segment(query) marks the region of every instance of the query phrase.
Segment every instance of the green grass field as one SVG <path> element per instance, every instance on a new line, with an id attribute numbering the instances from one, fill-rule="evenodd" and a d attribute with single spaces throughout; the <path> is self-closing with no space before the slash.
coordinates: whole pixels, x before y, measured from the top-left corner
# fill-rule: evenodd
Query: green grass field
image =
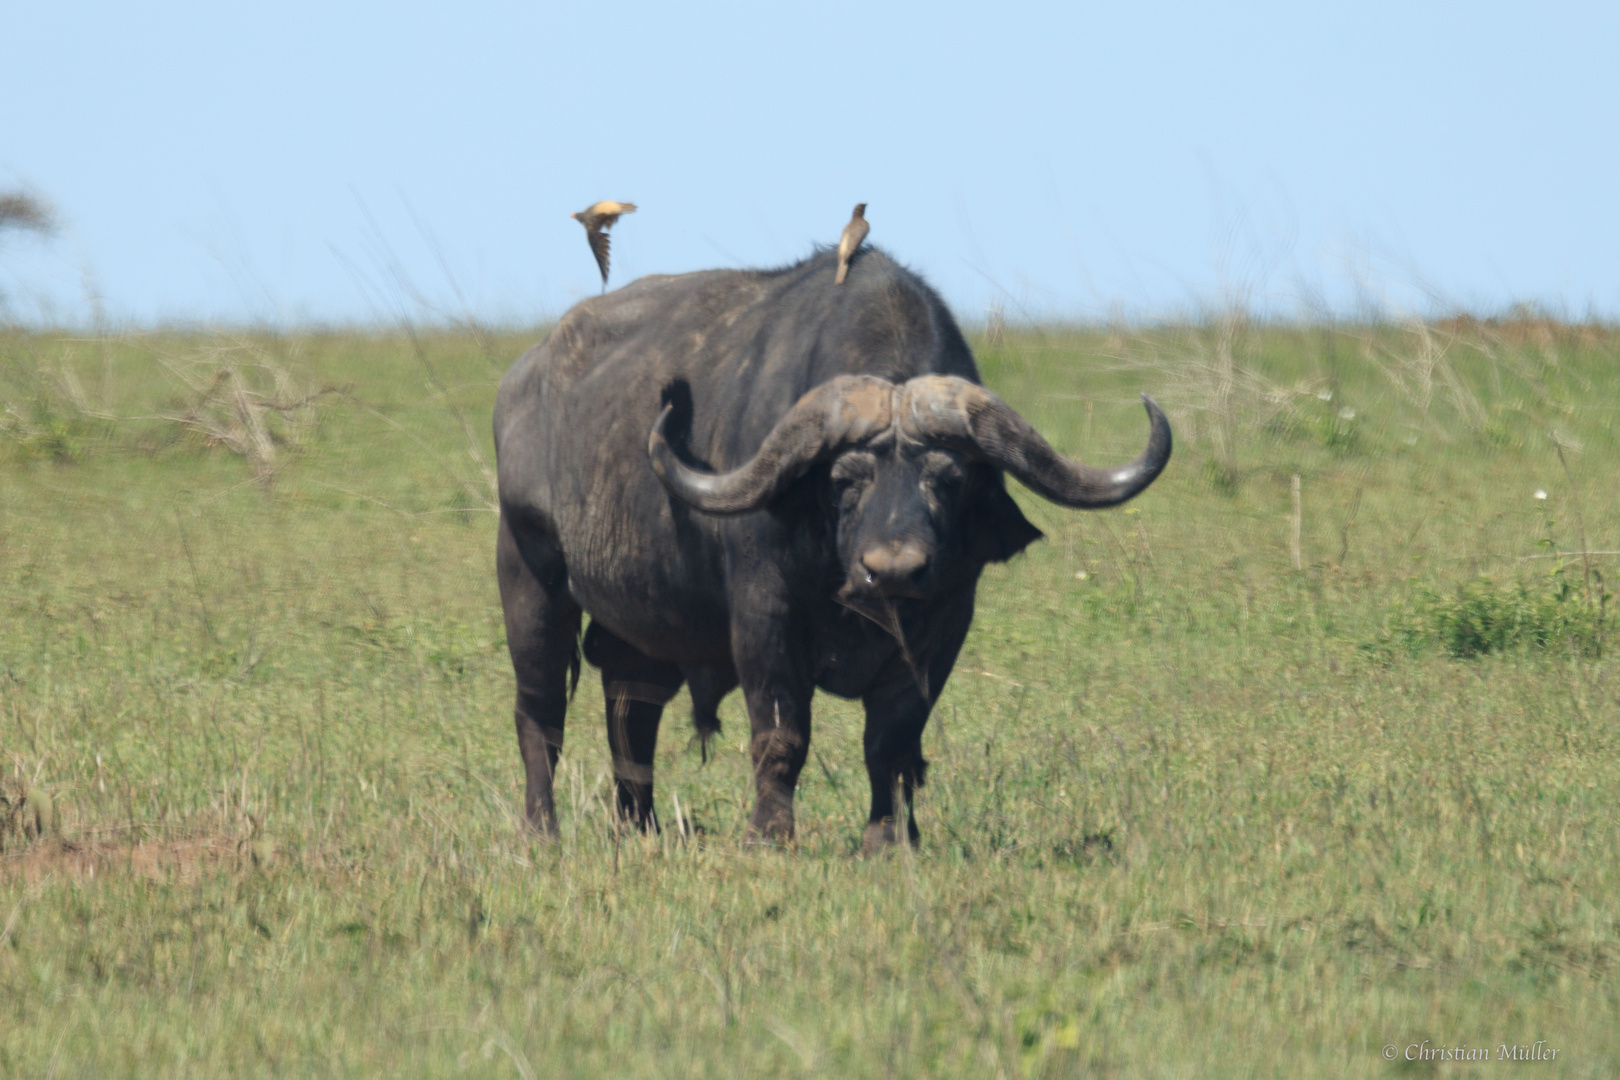
<path id="1" fill-rule="evenodd" d="M 857 705 L 820 696 L 812 760 L 799 791 L 797 846 L 763 851 L 741 843 L 749 790 L 740 700 L 728 699 L 717 757 L 701 765 L 681 696 L 665 716 L 657 803 L 702 825 L 702 842 L 614 834 L 610 819 L 601 687 L 588 671 L 573 707 L 559 795 L 562 840 L 544 847 L 517 827 L 522 788 L 492 556 L 487 419 L 500 373 L 537 334 L 150 335 L 107 340 L 0 334 L 0 994 L 0 1076 L 1365 1077 L 1391 1073 L 1611 1077 L 1620 1069 L 1620 690 L 1604 582 L 1619 546 L 1620 333 L 1523 319 L 1497 324 L 1023 330 L 976 344 L 986 380 L 1065 451 L 1100 464 L 1135 456 L 1147 433 L 1137 391 L 1153 392 L 1177 425 L 1177 455 L 1155 487 L 1125 509 L 1086 515 L 1016 494 L 1049 540 L 985 575 L 975 627 L 925 738 L 931 781 L 919 799 L 922 848 L 868 861 L 856 856 L 867 804 Z M 1488 1062 L 1422 1060 L 1424 1045 L 1488 1051 Z M 1552 1060 L 1502 1063 L 1498 1047 L 1540 1043 Z M 1298 569 L 1294 556 L 1293 478 L 1299 477 Z"/>

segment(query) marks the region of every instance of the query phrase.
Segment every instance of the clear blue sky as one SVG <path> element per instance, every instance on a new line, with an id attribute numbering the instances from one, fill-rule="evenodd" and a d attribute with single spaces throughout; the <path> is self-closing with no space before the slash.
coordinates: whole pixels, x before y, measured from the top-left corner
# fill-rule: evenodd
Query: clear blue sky
<path id="1" fill-rule="evenodd" d="M 555 315 L 598 288 L 596 271 L 572 212 L 601 197 L 641 204 L 615 231 L 615 286 L 644 273 L 786 262 L 836 238 L 853 202 L 868 201 L 873 240 L 928 276 L 967 320 L 999 302 L 1012 317 L 1174 314 L 1240 291 L 1284 311 L 1311 294 L 1348 309 L 1363 295 L 1400 309 L 1538 301 L 1578 314 L 1620 314 L 1620 6 L 1612 3 L 1059 3 L 749 4 L 52 3 L 10 4 L 0 34 L 0 187 L 27 185 L 56 205 L 65 227 L 50 245 L 0 235 L 0 283 L 17 317 L 84 321 L 89 282 L 115 321 L 367 322 L 403 309 L 523 323 Z"/>

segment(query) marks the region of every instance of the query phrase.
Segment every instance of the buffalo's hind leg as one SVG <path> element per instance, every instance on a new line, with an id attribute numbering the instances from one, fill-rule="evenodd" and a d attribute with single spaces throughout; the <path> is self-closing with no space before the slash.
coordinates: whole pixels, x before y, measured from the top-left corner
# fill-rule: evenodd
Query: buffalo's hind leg
<path id="1" fill-rule="evenodd" d="M 663 708 L 681 687 L 683 676 L 679 666 L 652 659 L 608 631 L 594 618 L 585 634 L 584 657 L 600 669 L 606 707 L 608 735 L 617 792 L 618 810 L 621 818 L 632 821 L 643 831 L 657 831 L 658 825 L 653 803 L 654 757 Z"/>
<path id="2" fill-rule="evenodd" d="M 517 683 L 514 713 L 517 737 L 526 772 L 525 818 L 529 826 L 544 835 L 554 835 L 557 829 L 553 788 L 554 769 L 563 744 L 568 697 L 579 673 L 578 635 L 581 611 L 567 591 L 565 564 L 553 537 L 540 526 L 520 523 L 521 541 L 503 509 L 497 541 L 497 570 L 510 655 Z"/>

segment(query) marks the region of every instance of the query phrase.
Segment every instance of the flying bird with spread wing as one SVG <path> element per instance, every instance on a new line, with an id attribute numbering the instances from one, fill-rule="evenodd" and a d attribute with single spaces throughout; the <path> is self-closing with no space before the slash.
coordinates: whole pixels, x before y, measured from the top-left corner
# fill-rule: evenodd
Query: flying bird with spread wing
<path id="1" fill-rule="evenodd" d="M 853 255 L 868 235 L 870 227 L 864 216 L 867 203 L 859 203 L 854 208 L 852 218 L 843 230 L 838 247 L 838 265 L 834 284 L 841 284 L 845 281 Z"/>
<path id="2" fill-rule="evenodd" d="M 633 202 L 599 201 L 582 211 L 569 215 L 580 222 L 586 230 L 587 240 L 600 270 L 604 292 L 608 277 L 611 245 L 608 231 L 621 215 L 635 212 L 637 208 Z"/>

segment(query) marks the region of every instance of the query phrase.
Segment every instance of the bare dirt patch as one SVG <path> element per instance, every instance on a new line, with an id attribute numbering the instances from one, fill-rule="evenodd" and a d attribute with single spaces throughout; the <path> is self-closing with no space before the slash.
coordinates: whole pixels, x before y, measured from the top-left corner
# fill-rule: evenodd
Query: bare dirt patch
<path id="1" fill-rule="evenodd" d="M 0 880 L 20 879 L 32 886 L 54 874 L 80 881 L 119 875 L 131 875 L 155 881 L 194 881 L 207 872 L 217 868 L 235 869 L 253 865 L 258 860 L 250 846 L 229 837 L 201 837 L 178 840 L 141 840 L 132 844 L 101 840 L 78 841 L 54 840 L 34 844 L 27 850 L 0 856 Z"/>

